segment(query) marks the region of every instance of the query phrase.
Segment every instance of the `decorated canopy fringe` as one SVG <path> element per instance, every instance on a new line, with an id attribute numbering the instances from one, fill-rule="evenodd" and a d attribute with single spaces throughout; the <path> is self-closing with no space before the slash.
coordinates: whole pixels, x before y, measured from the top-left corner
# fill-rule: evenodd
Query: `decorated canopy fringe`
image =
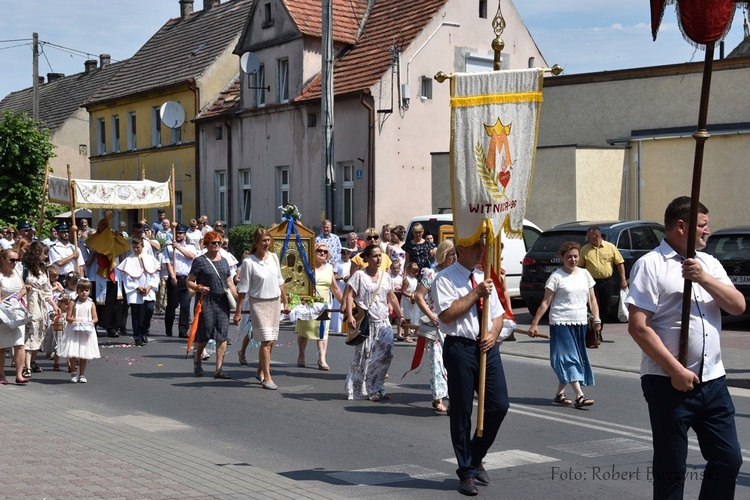
<path id="1" fill-rule="evenodd" d="M 707 44 L 723 39 L 730 29 L 736 6 L 743 4 L 747 6 L 748 2 L 741 2 L 733 0 L 651 0 L 651 19 L 653 40 L 655 40 L 662 20 L 665 8 L 669 4 L 676 4 L 680 29 L 686 40 L 696 47 L 703 47 Z"/>
<path id="2" fill-rule="evenodd" d="M 73 187 L 74 201 L 76 207 L 92 208 L 113 208 L 128 209 L 157 208 L 170 205 L 170 185 L 171 179 L 161 183 L 147 180 L 137 181 L 76 180 L 70 181 Z M 71 204 L 71 196 L 69 179 L 49 176 L 48 180 L 49 200 L 54 203 Z"/>
<path id="3" fill-rule="evenodd" d="M 524 216 L 532 177 L 538 130 L 539 111 L 542 100 L 543 72 L 540 68 L 482 73 L 454 74 L 451 79 L 451 181 L 453 217 L 457 244 L 470 246 L 484 235 L 490 245 L 503 228 L 507 237 L 522 237 Z"/>

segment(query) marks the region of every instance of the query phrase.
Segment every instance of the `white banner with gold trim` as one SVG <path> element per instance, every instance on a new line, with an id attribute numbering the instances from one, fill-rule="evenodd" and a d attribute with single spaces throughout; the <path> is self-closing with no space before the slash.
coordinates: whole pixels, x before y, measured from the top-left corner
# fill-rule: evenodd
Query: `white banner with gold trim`
<path id="1" fill-rule="evenodd" d="M 458 243 L 465 245 L 472 244 L 480 238 L 485 227 L 490 228 L 488 244 L 504 229 L 507 237 L 521 237 L 527 200 L 530 192 L 537 138 L 539 112 L 542 99 L 543 72 L 540 68 L 451 75 L 451 176 L 452 204 L 455 233 Z"/>
<path id="2" fill-rule="evenodd" d="M 132 209 L 165 207 L 170 205 L 170 180 L 161 183 L 148 180 L 136 181 L 123 181 L 87 180 L 72 179 L 75 208 L 111 208 Z M 49 194 L 49 201 L 67 205 L 71 203 L 68 179 L 50 176 L 48 180 Z"/>

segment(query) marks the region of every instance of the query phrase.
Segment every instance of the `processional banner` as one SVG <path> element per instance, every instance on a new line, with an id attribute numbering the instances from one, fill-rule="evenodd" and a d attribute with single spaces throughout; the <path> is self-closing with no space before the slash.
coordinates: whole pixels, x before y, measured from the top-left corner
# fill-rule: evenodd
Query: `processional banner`
<path id="1" fill-rule="evenodd" d="M 503 228 L 507 237 L 522 237 L 524 216 L 531 185 L 536 147 L 540 106 L 542 99 L 543 69 L 527 69 L 451 75 L 451 181 L 453 218 L 457 242 L 462 245 L 470 245 L 479 240 L 486 227 L 488 243 L 492 242 Z"/>
<path id="2" fill-rule="evenodd" d="M 162 207 L 170 205 L 170 180 L 161 183 L 147 180 L 133 181 L 79 180 L 77 179 L 72 181 L 75 206 L 79 208 L 110 208 L 133 209 Z M 65 204 L 71 204 L 69 184 L 68 179 L 50 176 L 48 180 L 50 202 Z"/>

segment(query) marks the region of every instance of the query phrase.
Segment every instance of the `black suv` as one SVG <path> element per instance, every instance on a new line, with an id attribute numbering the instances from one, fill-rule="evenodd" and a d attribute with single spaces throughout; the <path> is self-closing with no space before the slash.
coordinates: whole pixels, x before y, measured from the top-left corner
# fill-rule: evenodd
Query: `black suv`
<path id="1" fill-rule="evenodd" d="M 746 304 L 750 304 L 750 226 L 739 226 L 723 229 L 712 233 L 708 238 L 705 252 L 714 256 L 720 261 L 733 284 L 745 296 Z"/>
<path id="2" fill-rule="evenodd" d="M 520 294 L 532 315 L 536 314 L 544 295 L 546 281 L 553 272 L 563 266 L 558 252 L 563 242 L 576 241 L 582 246 L 587 243 L 586 234 L 589 227 L 596 226 L 601 230 L 603 240 L 613 243 L 623 256 L 627 278 L 634 262 L 646 253 L 659 245 L 665 234 L 664 227 L 655 221 L 582 221 L 560 224 L 542 233 L 523 259 L 523 268 L 520 286 Z M 619 286 L 615 286 L 618 295 L 611 301 L 611 309 L 608 313 L 616 317 L 616 312 L 619 301 Z M 615 270 L 612 279 L 619 283 L 619 273 Z M 603 318 L 608 316 L 603 312 L 599 312 Z"/>

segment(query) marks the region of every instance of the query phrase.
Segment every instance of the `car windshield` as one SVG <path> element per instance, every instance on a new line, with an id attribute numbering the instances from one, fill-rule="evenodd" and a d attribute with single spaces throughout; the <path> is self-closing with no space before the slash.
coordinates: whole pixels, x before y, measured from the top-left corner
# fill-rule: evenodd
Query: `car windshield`
<path id="1" fill-rule="evenodd" d="M 750 259 L 750 235 L 714 235 L 707 240 L 706 252 L 721 260 L 746 260 Z"/>
<path id="2" fill-rule="evenodd" d="M 536 241 L 533 246 L 531 251 L 538 252 L 552 252 L 556 253 L 561 247 L 563 243 L 570 241 L 576 242 L 582 245 L 586 243 L 586 231 L 556 231 L 552 233 L 543 233 Z"/>

